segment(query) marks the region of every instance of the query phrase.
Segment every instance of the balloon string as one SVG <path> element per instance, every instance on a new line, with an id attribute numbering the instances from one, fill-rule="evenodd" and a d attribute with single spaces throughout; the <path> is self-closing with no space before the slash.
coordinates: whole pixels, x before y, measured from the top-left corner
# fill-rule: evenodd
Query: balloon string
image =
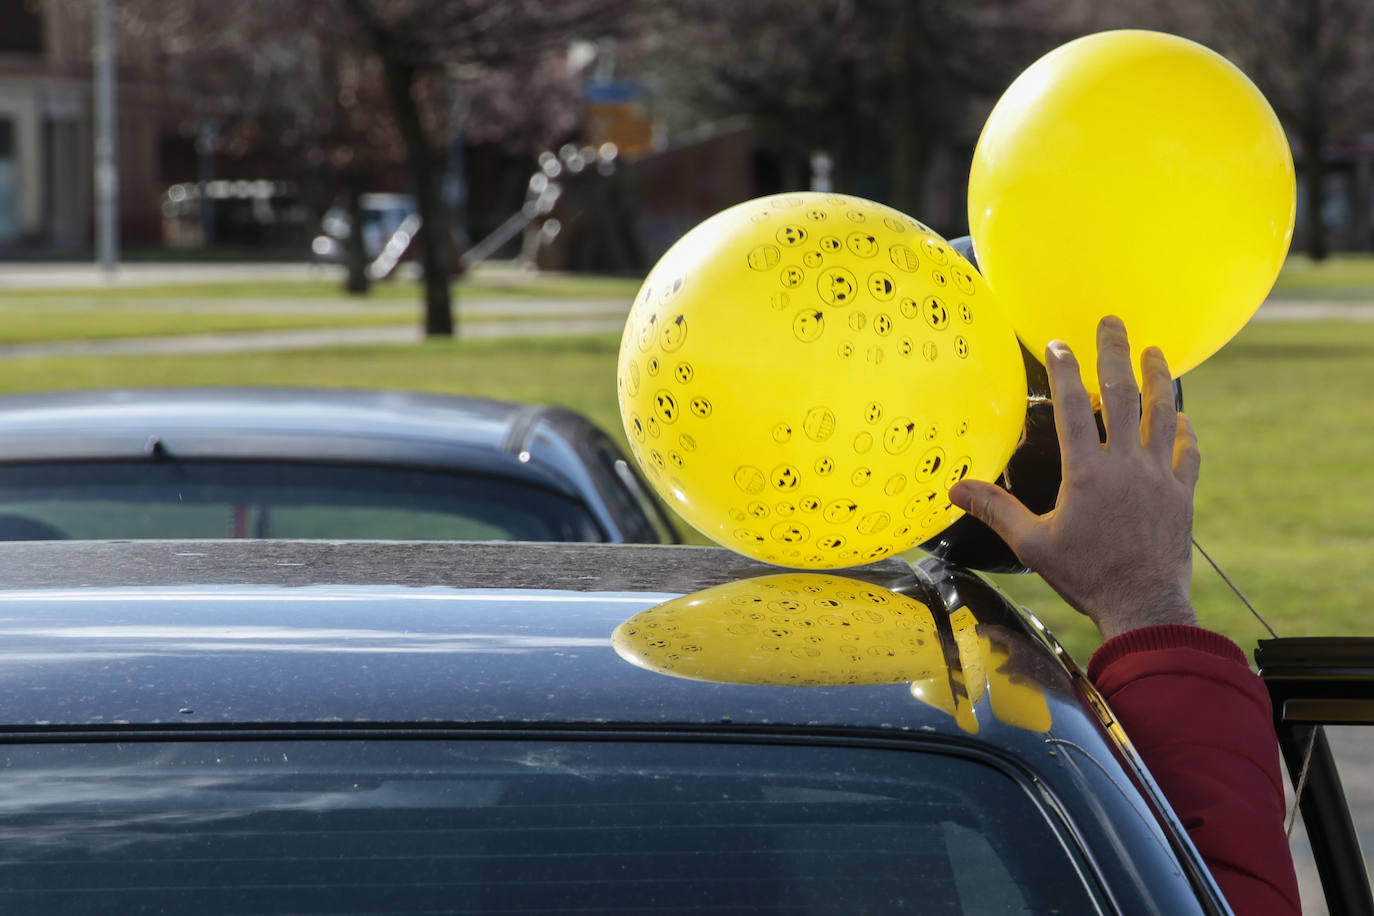
<path id="1" fill-rule="evenodd" d="M 1293 804 L 1287 816 L 1286 836 L 1291 837 L 1301 796 L 1307 780 L 1316 740 L 1320 726 L 1313 726 L 1310 732 L 1294 794 Z"/>
<path id="2" fill-rule="evenodd" d="M 1278 635 L 1236 585 L 1201 546 L 1194 536 L 1191 540 L 1193 545 L 1212 567 L 1221 578 L 1239 598 L 1256 618 L 1275 639 Z"/>

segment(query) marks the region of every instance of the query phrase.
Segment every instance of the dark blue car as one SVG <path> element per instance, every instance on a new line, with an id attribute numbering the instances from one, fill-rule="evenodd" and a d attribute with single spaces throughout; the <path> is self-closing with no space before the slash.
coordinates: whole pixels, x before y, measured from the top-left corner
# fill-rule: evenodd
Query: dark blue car
<path id="1" fill-rule="evenodd" d="M 916 567 L 897 559 L 834 573 L 803 573 L 759 565 L 719 549 L 672 546 L 189 540 L 183 541 L 0 543 L 0 906 L 6 914 L 710 913 L 1188 914 L 1229 912 L 1189 841 L 1094 690 L 1039 624 L 977 576 L 929 560 Z"/>
<path id="2" fill-rule="evenodd" d="M 302 538 L 676 542 L 673 526 L 616 444 L 587 418 L 567 409 L 482 399 L 401 392 L 270 388 L 185 388 L 61 392 L 0 397 L 0 539 L 197 538 Z"/>

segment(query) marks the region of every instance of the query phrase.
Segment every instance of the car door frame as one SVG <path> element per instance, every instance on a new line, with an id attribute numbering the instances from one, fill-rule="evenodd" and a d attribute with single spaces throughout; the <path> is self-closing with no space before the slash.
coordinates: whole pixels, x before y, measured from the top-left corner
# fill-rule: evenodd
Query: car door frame
<path id="1" fill-rule="evenodd" d="M 1374 637 L 1292 637 L 1260 640 L 1255 655 L 1259 673 L 1269 691 L 1280 749 L 1296 794 L 1329 911 L 1354 916 L 1374 916 L 1374 902 L 1359 838 L 1325 731 L 1324 725 L 1374 726 Z"/>

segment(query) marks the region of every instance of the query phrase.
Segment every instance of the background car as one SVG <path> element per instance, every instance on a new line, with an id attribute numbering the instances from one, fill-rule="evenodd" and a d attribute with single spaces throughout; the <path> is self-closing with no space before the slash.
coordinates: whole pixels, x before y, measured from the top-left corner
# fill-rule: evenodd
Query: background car
<path id="1" fill-rule="evenodd" d="M 254 537 L 675 542 L 678 536 L 637 472 L 609 437 L 586 418 L 570 410 L 471 398 L 396 392 L 260 388 L 84 390 L 0 398 L 0 539 Z"/>
<path id="2" fill-rule="evenodd" d="M 396 231 L 410 218 L 418 217 L 418 207 L 413 196 L 399 193 L 367 193 L 360 196 L 363 225 L 362 232 L 363 252 L 368 262 L 376 258 Z M 347 208 L 337 205 L 328 209 L 321 219 L 321 232 L 311 241 L 312 252 L 318 260 L 333 263 L 343 263 L 345 259 L 345 243 L 352 230 L 351 220 Z"/>
<path id="3" fill-rule="evenodd" d="M 711 912 L 864 913 L 1229 913 L 1207 871 L 1094 691 L 1037 623 L 976 576 L 931 560 L 916 567 L 897 559 L 825 575 L 777 570 L 713 547 L 607 545 L 144 541 L 0 544 L 0 756 L 0 890 L 7 913 Z"/>

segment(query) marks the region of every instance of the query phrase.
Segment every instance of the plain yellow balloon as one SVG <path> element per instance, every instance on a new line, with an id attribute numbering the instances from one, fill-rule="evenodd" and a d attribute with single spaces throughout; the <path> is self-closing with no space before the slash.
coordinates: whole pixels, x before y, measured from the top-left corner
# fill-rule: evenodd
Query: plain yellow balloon
<path id="1" fill-rule="evenodd" d="M 751 201 L 717 214 L 689 232 L 668 251 L 646 278 L 626 322 L 617 368 L 618 403 L 632 452 L 662 498 L 693 526 L 719 543 L 766 562 L 803 568 L 837 568 L 876 560 L 928 540 L 962 514 L 948 502 L 948 489 L 964 476 L 993 481 L 1001 471 L 1019 438 L 1027 406 L 1024 368 L 1010 324 L 971 265 L 921 222 L 880 204 L 842 195 L 801 192 Z"/>
<path id="2" fill-rule="evenodd" d="M 1231 339 L 1254 314 L 1270 290 L 1287 253 L 1294 225 L 1295 185 L 1291 153 L 1281 125 L 1264 97 L 1245 75 L 1225 58 L 1192 41 L 1159 32 L 1125 30 L 1093 34 L 1066 44 L 1037 61 L 1012 83 L 989 116 L 974 154 L 968 197 L 970 229 L 981 271 L 1007 310 L 1026 348 L 1039 357 L 1053 338 L 1067 341 L 1079 359 L 1086 383 L 1095 391 L 1095 327 L 1102 315 L 1117 314 L 1125 320 L 1135 348 L 1161 346 L 1176 376 L 1199 364 Z"/>

